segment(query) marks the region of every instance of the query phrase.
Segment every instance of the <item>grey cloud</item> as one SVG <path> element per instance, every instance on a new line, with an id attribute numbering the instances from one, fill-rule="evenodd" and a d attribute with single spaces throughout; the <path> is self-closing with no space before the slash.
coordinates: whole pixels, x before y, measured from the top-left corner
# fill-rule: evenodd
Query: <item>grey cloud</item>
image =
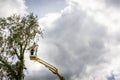
<path id="1" fill-rule="evenodd" d="M 53 26 L 55 26 L 54 29 L 49 30 L 46 38 L 46 43 L 48 43 L 47 45 L 49 46 L 45 54 L 47 54 L 46 56 L 51 63 L 52 61 L 54 65 L 59 69 L 60 73 L 64 76 L 66 80 L 72 80 L 73 76 L 76 78 L 79 78 L 80 76 L 81 80 L 82 80 L 84 74 L 85 78 L 87 73 L 85 68 L 89 65 L 98 65 L 105 61 L 101 56 L 102 56 L 106 53 L 106 49 L 105 46 L 104 46 L 107 34 L 106 29 L 104 26 L 97 23 L 91 17 L 87 16 L 85 12 L 81 10 L 74 6 L 74 10 L 68 13 L 67 11 L 64 11 L 59 19 L 55 21 Z M 53 80 L 53 79 L 50 75 L 51 78 L 45 79 L 48 80 Z M 45 78 L 47 75 L 48 77 L 47 73 L 45 76 L 41 76 Z M 54 45 L 56 47 L 51 47 Z M 33 77 L 35 76 L 30 76 Z M 55 76 L 54 79 L 54 80 L 55 80 Z"/>
<path id="2" fill-rule="evenodd" d="M 105 0 L 107 5 L 109 6 L 116 7 L 116 8 L 119 7 L 120 9 L 120 0 Z"/>
<path id="3" fill-rule="evenodd" d="M 51 43 L 51 45 L 48 44 L 49 47 L 48 48 L 52 45 L 56 46 L 58 48 L 54 48 L 54 46 L 52 50 L 50 50 L 48 49 L 47 53 L 44 54 L 48 54 L 47 56 L 51 62 L 53 62 L 60 71 L 60 73 L 64 76 L 66 80 L 72 80 L 73 75 L 74 76 L 83 78 L 82 77 L 82 75 L 85 75 L 85 73 L 87 65 L 93 65 L 91 64 L 97 65 L 103 62 L 102 58 L 100 58 L 106 51 L 105 46 L 104 48 L 105 39 L 107 35 L 106 31 L 106 27 L 105 29 L 104 26 L 101 25 L 96 23 L 93 19 L 86 15 L 85 12 L 78 9 L 73 9 L 75 10 L 70 13 L 66 13 L 68 12 L 63 13 L 61 17 L 54 23 L 55 28 L 49 31 L 48 32 L 47 37 L 47 41 Z M 53 79 L 48 79 L 51 80 Z"/>
<path id="4" fill-rule="evenodd" d="M 28 75 L 30 76 L 25 77 L 25 80 L 57 80 L 57 76 L 53 75 L 51 72 L 46 69 L 41 70 L 43 71 L 33 72 L 33 75 Z"/>

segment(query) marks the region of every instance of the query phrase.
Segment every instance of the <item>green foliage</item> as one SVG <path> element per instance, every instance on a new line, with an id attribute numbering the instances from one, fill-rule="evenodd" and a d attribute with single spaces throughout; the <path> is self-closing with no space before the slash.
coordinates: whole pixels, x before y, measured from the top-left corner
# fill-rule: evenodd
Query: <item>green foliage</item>
<path id="1" fill-rule="evenodd" d="M 31 43 L 34 43 L 34 39 L 36 38 L 36 35 L 41 34 L 42 34 L 41 30 L 39 26 L 37 16 L 32 15 L 34 14 L 28 14 L 30 15 L 26 15 L 22 17 L 21 17 L 17 15 L 15 15 L 5 18 L 0 18 L 0 71 L 2 75 L 3 76 L 0 76 L 1 77 L 3 77 L 7 79 L 14 80 L 14 79 L 17 80 L 22 80 L 24 79 L 24 75 L 23 71 L 25 67 L 24 62 L 24 54 L 27 48 L 28 48 L 34 44 Z M 16 60 L 16 61 L 14 60 L 15 58 Z"/>

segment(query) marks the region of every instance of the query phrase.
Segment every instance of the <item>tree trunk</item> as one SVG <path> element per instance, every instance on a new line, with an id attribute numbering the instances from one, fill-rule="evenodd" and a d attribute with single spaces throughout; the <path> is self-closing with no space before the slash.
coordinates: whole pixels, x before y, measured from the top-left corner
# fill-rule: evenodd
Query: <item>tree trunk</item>
<path id="1" fill-rule="evenodd" d="M 18 76 L 16 80 L 24 80 L 24 71 L 23 73 L 24 67 L 24 54 L 21 54 L 20 59 L 20 63 L 18 72 Z"/>

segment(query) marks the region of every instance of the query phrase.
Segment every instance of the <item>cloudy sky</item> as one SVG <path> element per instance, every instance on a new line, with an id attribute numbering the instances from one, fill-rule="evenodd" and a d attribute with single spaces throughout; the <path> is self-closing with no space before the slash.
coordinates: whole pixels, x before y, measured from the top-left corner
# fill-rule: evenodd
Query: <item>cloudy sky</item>
<path id="1" fill-rule="evenodd" d="M 0 17 L 4 17 L 9 16 L 15 13 L 20 15 L 27 14 L 31 12 L 35 13 L 34 14 L 38 15 L 39 19 L 39 23 L 42 29 L 44 34 L 44 39 L 40 38 L 38 43 L 39 45 L 38 53 L 38 57 L 50 63 L 56 67 L 57 67 L 60 73 L 60 74 L 64 76 L 66 80 L 120 80 L 120 30 L 120 0 L 0 0 Z M 26 76 L 24 80 L 58 80 L 57 76 L 54 75 L 47 69 L 42 65 L 36 62 L 32 61 L 29 60 L 29 55 L 26 54 L 26 64 L 29 70 L 25 71 Z"/>

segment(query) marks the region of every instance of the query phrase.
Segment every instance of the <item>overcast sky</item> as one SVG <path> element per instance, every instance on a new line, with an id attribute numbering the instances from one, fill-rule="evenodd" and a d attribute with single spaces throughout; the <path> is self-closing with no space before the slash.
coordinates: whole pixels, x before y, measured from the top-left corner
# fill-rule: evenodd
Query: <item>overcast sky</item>
<path id="1" fill-rule="evenodd" d="M 9 16 L 15 13 L 22 15 L 25 14 L 32 12 L 37 15 L 38 15 L 39 19 L 39 23 L 42 29 L 44 34 L 44 39 L 40 38 L 38 42 L 39 46 L 38 53 L 38 57 L 48 62 L 58 68 L 59 72 L 64 76 L 66 80 L 120 80 L 120 26 L 120 0 L 24 0 L 0 0 L 0 17 L 4 17 Z M 47 69 L 42 65 L 36 62 L 32 61 L 29 60 L 29 55 L 26 54 L 26 63 L 28 70 L 24 72 L 26 75 L 25 80 L 58 80 L 58 77 L 54 75 Z"/>

